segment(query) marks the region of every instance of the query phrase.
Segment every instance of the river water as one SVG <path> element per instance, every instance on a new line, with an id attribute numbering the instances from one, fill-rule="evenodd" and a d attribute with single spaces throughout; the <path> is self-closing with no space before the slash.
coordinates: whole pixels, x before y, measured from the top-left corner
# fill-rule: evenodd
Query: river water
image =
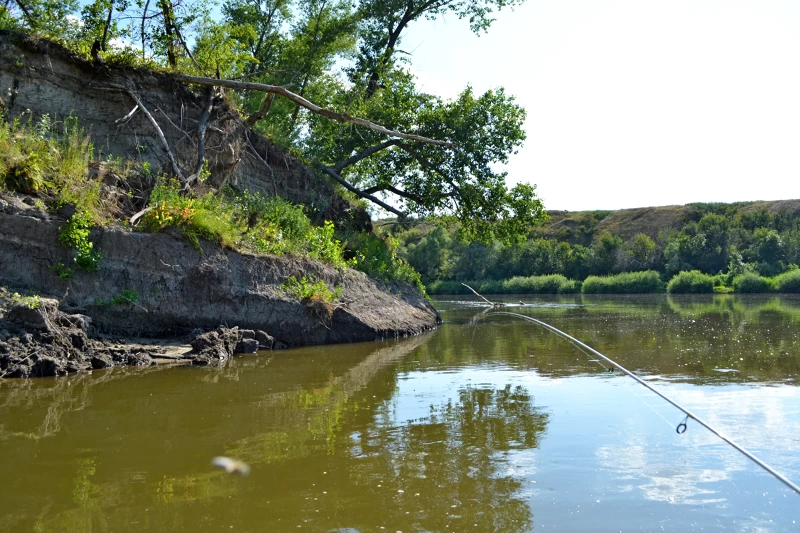
<path id="1" fill-rule="evenodd" d="M 800 531 L 800 497 L 693 421 L 682 436 L 674 431 L 684 415 L 632 380 L 583 354 L 564 340 L 527 321 L 493 314 L 468 298 L 442 297 L 435 302 L 446 322 L 436 332 L 403 340 L 291 350 L 237 358 L 223 368 L 115 369 L 57 379 L 0 382 L 0 530 L 85 532 L 138 531 L 501 532 L 548 531 Z M 656 297 L 523 297 L 525 304 L 507 308 L 553 324 L 641 375 L 796 482 L 800 481 L 800 301 L 792 297 Z M 221 455 L 247 462 L 250 476 L 231 475 L 211 466 L 212 457 Z"/>

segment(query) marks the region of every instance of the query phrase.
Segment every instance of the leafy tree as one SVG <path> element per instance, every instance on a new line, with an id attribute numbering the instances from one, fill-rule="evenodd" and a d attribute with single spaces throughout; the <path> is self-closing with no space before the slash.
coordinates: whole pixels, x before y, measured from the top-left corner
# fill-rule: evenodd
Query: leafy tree
<path id="1" fill-rule="evenodd" d="M 645 234 L 639 233 L 634 238 L 629 248 L 629 252 L 632 260 L 631 265 L 631 270 L 645 270 L 649 268 L 656 252 L 656 245 L 652 238 Z"/>
<path id="2" fill-rule="evenodd" d="M 596 243 L 592 247 L 594 259 L 594 272 L 599 275 L 607 275 L 616 271 L 624 244 L 624 241 L 619 237 L 608 232 L 603 232 L 598 238 Z"/>

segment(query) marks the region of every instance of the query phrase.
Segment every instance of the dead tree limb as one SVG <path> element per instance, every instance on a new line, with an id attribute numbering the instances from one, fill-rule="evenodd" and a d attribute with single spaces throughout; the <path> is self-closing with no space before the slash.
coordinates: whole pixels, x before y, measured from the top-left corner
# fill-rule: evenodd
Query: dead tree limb
<path id="1" fill-rule="evenodd" d="M 193 173 L 188 179 L 188 184 L 198 181 L 205 162 L 205 148 L 206 132 L 208 124 L 208 120 L 213 109 L 214 87 L 208 87 L 208 92 L 206 105 L 203 110 L 198 126 L 198 148 L 197 161 Z"/>
<path id="2" fill-rule="evenodd" d="M 457 145 L 450 142 L 432 139 L 423 136 L 401 132 L 389 129 L 364 119 L 325 109 L 290 91 L 284 87 L 250 82 L 227 80 L 222 80 L 177 74 L 173 74 L 172 78 L 183 82 L 209 86 L 226 87 L 239 90 L 250 90 L 278 94 L 315 113 L 330 119 L 346 123 L 350 123 L 362 126 L 391 137 L 401 138 L 456 149 Z"/>
<path id="3" fill-rule="evenodd" d="M 461 284 L 466 287 L 470 290 L 476 295 L 482 299 L 493 307 L 505 307 L 505 304 L 501 303 L 492 302 L 490 301 L 480 294 L 474 289 L 468 285 L 464 283 Z"/>
<path id="4" fill-rule="evenodd" d="M 123 117 L 119 119 L 115 120 L 115 124 L 119 125 L 119 124 L 128 122 L 138 110 L 139 108 L 138 104 L 134 106 L 134 107 L 130 112 Z"/>
<path id="5" fill-rule="evenodd" d="M 275 93 L 268 93 L 265 97 L 263 105 L 261 109 L 257 112 L 253 114 L 249 117 L 245 121 L 247 125 L 252 126 L 259 120 L 263 118 L 268 114 L 275 96 Z"/>
<path id="6" fill-rule="evenodd" d="M 345 180 L 336 172 L 331 168 L 320 164 L 319 167 L 336 181 L 350 191 L 363 198 L 367 199 L 399 217 L 405 216 L 405 214 L 397 209 L 382 201 L 376 197 L 365 193 L 355 187 Z"/>
<path id="7" fill-rule="evenodd" d="M 139 108 L 147 117 L 155 129 L 162 144 L 172 165 L 173 170 L 183 185 L 188 182 L 181 171 L 176 159 L 171 150 L 162 130 L 153 116 L 144 105 L 138 95 L 132 90 L 124 86 L 115 84 L 111 84 L 108 86 L 122 90 L 128 93 L 135 102 Z"/>

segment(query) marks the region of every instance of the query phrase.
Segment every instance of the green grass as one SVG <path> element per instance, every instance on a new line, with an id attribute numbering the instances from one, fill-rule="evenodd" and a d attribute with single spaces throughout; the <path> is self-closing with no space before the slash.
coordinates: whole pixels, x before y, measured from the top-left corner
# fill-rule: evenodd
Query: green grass
<path id="1" fill-rule="evenodd" d="M 582 285 L 582 292 L 588 294 L 632 294 L 655 293 L 664 291 L 664 286 L 658 273 L 654 271 L 644 271 L 640 272 L 632 272 L 606 276 L 588 276 Z"/>
<path id="2" fill-rule="evenodd" d="M 73 204 L 79 212 L 86 213 L 94 223 L 102 223 L 105 218 L 100 205 L 100 181 L 87 179 L 89 164 L 93 156 L 94 148 L 87 135 L 78 125 L 76 119 L 70 117 L 62 122 L 53 122 L 47 114 L 35 121 L 31 118 L 25 121 L 17 120 L 9 122 L 0 117 L 0 188 L 39 197 L 52 209 L 67 204 Z"/>

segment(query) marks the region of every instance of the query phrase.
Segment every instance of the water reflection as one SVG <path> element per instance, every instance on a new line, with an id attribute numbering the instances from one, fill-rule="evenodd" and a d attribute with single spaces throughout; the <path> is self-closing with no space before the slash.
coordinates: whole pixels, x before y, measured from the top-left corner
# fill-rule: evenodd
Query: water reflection
<path id="1" fill-rule="evenodd" d="M 488 314 L 474 306 L 444 302 L 446 324 L 435 333 L 402 341 L 304 349 L 237 359 L 224 368 L 120 369 L 59 379 L 0 382 L 0 453 L 4 459 L 0 521 L 1 530 L 72 531 L 208 531 L 221 529 L 343 531 L 525 531 L 556 526 L 572 530 L 651 529 L 666 523 L 669 530 L 770 528 L 769 519 L 785 525 L 798 518 L 777 484 L 695 424 L 684 437 L 675 436 L 678 414 L 619 374 L 609 373 L 559 337 L 524 321 Z M 550 322 L 649 378 L 793 478 L 800 477 L 800 390 L 795 385 L 800 368 L 797 326 L 798 299 L 779 297 L 748 298 L 589 298 L 578 295 L 550 300 L 532 298 L 513 310 Z M 208 464 L 218 454 L 246 461 L 253 469 L 248 477 L 229 476 Z"/>

